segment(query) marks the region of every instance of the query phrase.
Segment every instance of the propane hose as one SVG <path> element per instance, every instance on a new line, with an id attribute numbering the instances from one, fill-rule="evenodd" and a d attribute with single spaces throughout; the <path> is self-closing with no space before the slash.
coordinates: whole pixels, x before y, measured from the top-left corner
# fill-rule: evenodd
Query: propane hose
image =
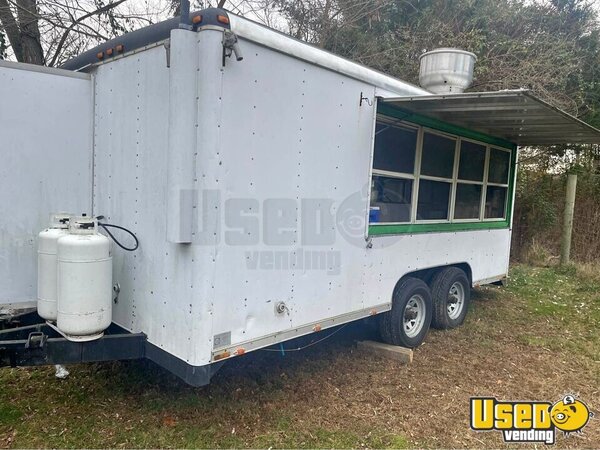
<path id="1" fill-rule="evenodd" d="M 115 243 L 121 248 L 126 251 L 132 252 L 137 250 L 139 246 L 139 242 L 138 239 L 134 233 L 124 227 L 118 225 L 105 223 L 100 222 L 100 220 L 104 219 L 104 216 L 101 215 L 96 217 L 98 221 L 98 226 L 101 226 L 104 230 Z M 127 247 L 122 244 L 111 232 L 108 228 L 112 228 L 116 229 L 121 230 L 129 234 L 134 239 L 135 243 L 135 247 Z"/>

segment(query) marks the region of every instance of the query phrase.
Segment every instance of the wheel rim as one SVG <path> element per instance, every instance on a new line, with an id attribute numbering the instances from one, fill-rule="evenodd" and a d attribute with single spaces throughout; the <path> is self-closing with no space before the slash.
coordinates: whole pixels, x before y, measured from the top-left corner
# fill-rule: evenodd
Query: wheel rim
<path id="1" fill-rule="evenodd" d="M 463 285 L 459 282 L 455 282 L 451 287 L 448 294 L 447 306 L 447 310 L 449 318 L 454 320 L 460 317 L 464 307 L 465 301 L 465 291 Z"/>
<path id="2" fill-rule="evenodd" d="M 419 295 L 413 295 L 408 301 L 405 307 L 403 322 L 405 334 L 410 338 L 417 336 L 422 330 L 425 320 L 426 311 L 425 300 Z"/>

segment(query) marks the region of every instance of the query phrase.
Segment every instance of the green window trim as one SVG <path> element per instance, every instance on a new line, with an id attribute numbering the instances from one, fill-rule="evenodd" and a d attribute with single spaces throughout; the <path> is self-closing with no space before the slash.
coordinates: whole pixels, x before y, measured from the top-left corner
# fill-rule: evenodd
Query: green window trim
<path id="1" fill-rule="evenodd" d="M 449 232 L 494 229 L 507 229 L 511 226 L 515 182 L 517 151 L 517 147 L 514 143 L 498 138 L 450 124 L 431 118 L 419 115 L 385 103 L 379 103 L 377 107 L 377 113 L 389 117 L 454 135 L 463 138 L 471 139 L 483 143 L 511 150 L 511 161 L 506 206 L 505 220 L 497 220 L 465 222 L 417 223 L 393 224 L 370 224 L 368 228 L 368 236 L 375 236 L 440 232 Z"/>
<path id="2" fill-rule="evenodd" d="M 377 113 L 389 117 L 409 122 L 440 131 L 492 145 L 505 148 L 511 150 L 515 148 L 515 144 L 506 140 L 447 123 L 436 119 L 424 116 L 384 103 L 378 103 L 377 109 Z"/>
<path id="3" fill-rule="evenodd" d="M 509 228 L 510 221 L 490 221 L 443 223 L 424 223 L 391 225 L 387 224 L 373 225 L 369 225 L 369 236 L 375 236 L 401 234 L 412 234 L 438 232 L 451 232 L 477 230 Z"/>

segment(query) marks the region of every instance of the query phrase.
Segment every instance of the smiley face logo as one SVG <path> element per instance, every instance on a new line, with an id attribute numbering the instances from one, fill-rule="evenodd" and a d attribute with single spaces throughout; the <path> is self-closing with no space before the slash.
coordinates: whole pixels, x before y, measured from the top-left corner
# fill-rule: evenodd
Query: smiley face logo
<path id="1" fill-rule="evenodd" d="M 567 434 L 575 432 L 580 432 L 587 423 L 593 414 L 583 402 L 576 400 L 574 396 L 568 395 L 564 397 L 564 399 L 559 401 L 552 406 L 550 413 L 552 422 L 553 422 L 556 428 Z"/>

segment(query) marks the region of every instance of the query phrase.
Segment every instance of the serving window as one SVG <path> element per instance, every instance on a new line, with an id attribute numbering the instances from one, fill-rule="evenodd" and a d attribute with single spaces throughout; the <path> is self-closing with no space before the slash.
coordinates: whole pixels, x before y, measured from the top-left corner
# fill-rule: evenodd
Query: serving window
<path id="1" fill-rule="evenodd" d="M 481 216 L 483 196 L 483 189 L 485 184 L 487 153 L 488 149 L 485 145 L 471 141 L 465 140 L 461 140 L 459 151 L 460 155 L 459 160 L 454 213 L 454 220 L 479 220 Z"/>
<path id="2" fill-rule="evenodd" d="M 373 174 L 371 184 L 371 222 L 406 223 L 411 222 L 412 212 L 415 167 L 418 133 L 418 128 L 382 123 L 377 123 L 373 160 Z"/>
<path id="3" fill-rule="evenodd" d="M 420 155 L 420 170 L 418 171 L 419 187 L 417 201 L 417 220 L 439 220 L 446 221 L 449 217 L 457 140 L 455 138 L 424 131 Z"/>
<path id="4" fill-rule="evenodd" d="M 376 125 L 371 186 L 370 224 L 391 224 L 477 222 L 506 220 L 511 166 L 511 151 L 503 148 L 422 127 L 390 121 L 382 117 Z"/>
<path id="5" fill-rule="evenodd" d="M 485 219 L 501 219 L 505 217 L 505 213 L 508 194 L 510 167 L 510 152 L 501 149 L 491 148 L 489 158 L 489 170 L 487 184 L 485 206 Z"/>

